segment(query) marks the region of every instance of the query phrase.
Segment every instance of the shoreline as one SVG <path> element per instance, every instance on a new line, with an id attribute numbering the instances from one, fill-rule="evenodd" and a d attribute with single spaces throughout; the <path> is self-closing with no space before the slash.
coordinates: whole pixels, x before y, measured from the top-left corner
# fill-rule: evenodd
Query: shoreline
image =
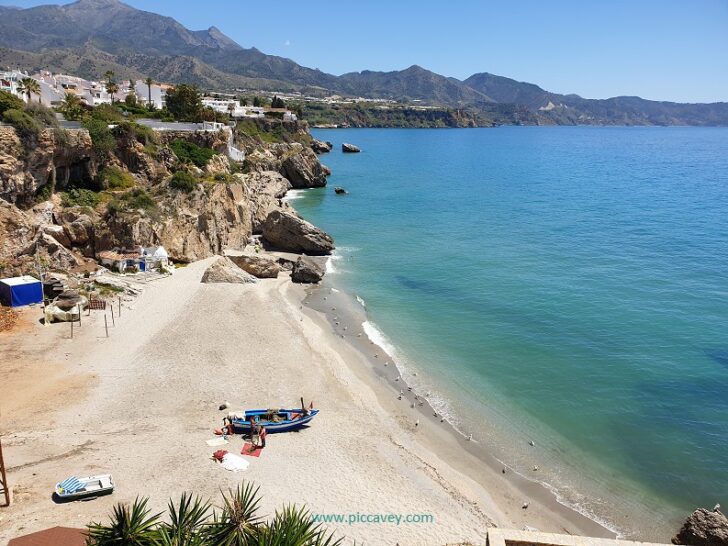
<path id="1" fill-rule="evenodd" d="M 602 538 L 621 538 L 621 530 L 614 528 L 590 515 L 582 512 L 559 499 L 558 492 L 547 485 L 522 474 L 497 458 L 484 444 L 468 440 L 465 434 L 436 411 L 425 396 L 406 382 L 396 361 L 386 348 L 372 340 L 364 324 L 369 321 L 363 301 L 324 278 L 325 285 L 309 288 L 303 305 L 321 316 L 312 318 L 320 320 L 353 348 L 366 363 L 366 369 L 358 367 L 359 377 L 371 387 L 376 389 L 380 405 L 399 419 L 419 422 L 417 428 L 423 431 L 420 442 L 431 452 L 446 460 L 457 471 L 478 483 L 491 493 L 490 489 L 508 488 L 508 492 L 498 491 L 499 505 L 508 505 L 507 512 L 513 520 L 518 521 L 518 528 L 533 528 L 548 532 L 557 532 Z M 527 509 L 521 508 L 524 502 L 530 503 Z M 535 511 L 541 512 L 538 516 L 532 516 Z M 420 402 L 414 403 L 415 394 Z"/>
<path id="2" fill-rule="evenodd" d="M 24 311 L 24 329 L 0 335 L 0 346 L 13 348 L 19 373 L 35 377 L 50 365 L 56 373 L 37 381 L 47 396 L 22 400 L 23 413 L 7 399 L 1 427 L 14 502 L 0 513 L 0 536 L 9 538 L 53 525 L 79 526 L 105 519 L 115 504 L 148 495 L 153 510 L 160 510 L 186 490 L 216 501 L 220 491 L 248 479 L 261 486 L 265 514 L 287 502 L 305 503 L 314 513 L 347 512 L 428 513 L 436 519 L 431 526 L 396 527 L 329 525 L 339 536 L 365 543 L 438 544 L 459 541 L 482 543 L 488 526 L 612 537 L 596 524 L 557 503 L 541 486 L 534 487 L 528 510 L 521 509 L 523 494 L 498 472 L 470 452 L 473 446 L 427 416 L 426 406 L 417 407 L 420 423 L 415 426 L 384 377 L 372 373 L 370 358 L 332 328 L 327 315 L 308 305 L 312 293 L 324 291 L 290 283 L 286 275 L 252 285 L 201 284 L 199 280 L 211 258 L 177 270 L 174 276 L 150 282 L 139 297 L 126 301 L 109 338 L 104 338 L 102 313 L 91 313 L 71 341 L 63 324 L 46 327 L 37 322 L 38 309 Z M 297 433 L 271 435 L 265 453 L 243 474 L 226 473 L 209 460 L 211 449 L 204 444 L 223 414 L 216 407 L 228 398 L 236 408 L 295 401 L 301 394 L 323 411 L 310 427 Z M 71 473 L 94 474 L 111 471 L 118 485 L 115 494 L 84 503 L 53 504 L 49 495 L 53 483 Z M 59 377 L 77 382 L 74 390 L 56 382 Z M 302 475 L 298 461 L 302 455 L 309 464 Z M 234 437 L 229 448 L 233 452 L 240 440 Z M 264 364 L 266 374 L 254 373 Z"/>

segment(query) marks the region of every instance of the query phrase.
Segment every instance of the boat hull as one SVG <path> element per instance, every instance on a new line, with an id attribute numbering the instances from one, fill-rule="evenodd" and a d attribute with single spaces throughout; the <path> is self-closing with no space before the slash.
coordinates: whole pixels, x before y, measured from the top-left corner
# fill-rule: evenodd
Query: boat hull
<path id="1" fill-rule="evenodd" d="M 285 418 L 280 421 L 270 421 L 264 417 L 269 414 L 268 410 L 250 410 L 245 412 L 245 418 L 231 418 L 230 421 L 236 433 L 243 433 L 247 434 L 251 432 L 251 427 L 250 418 L 256 419 L 255 425 L 265 427 L 267 433 L 272 433 L 285 432 L 295 430 L 309 423 L 320 411 L 316 409 L 310 410 L 308 415 L 302 415 L 300 409 L 289 410 L 283 409 L 278 412 L 279 415 L 286 414 L 290 418 Z"/>
<path id="2" fill-rule="evenodd" d="M 86 486 L 82 489 L 71 492 L 65 491 L 61 486 L 62 481 L 56 484 L 54 493 L 59 500 L 64 501 L 71 501 L 85 498 L 101 496 L 111 494 L 114 490 L 115 485 L 112 476 L 110 475 L 90 476 L 77 479 Z"/>

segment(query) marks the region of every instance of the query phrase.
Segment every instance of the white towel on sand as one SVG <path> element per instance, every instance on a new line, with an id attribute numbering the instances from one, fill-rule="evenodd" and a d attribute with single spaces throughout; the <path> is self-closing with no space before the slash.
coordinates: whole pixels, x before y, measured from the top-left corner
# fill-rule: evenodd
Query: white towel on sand
<path id="1" fill-rule="evenodd" d="M 222 437 L 218 437 L 218 438 L 211 439 L 206 441 L 207 445 L 213 447 L 221 446 L 229 443 L 226 439 Z"/>
<path id="2" fill-rule="evenodd" d="M 237 455 L 228 453 L 223 457 L 221 464 L 224 469 L 234 472 L 243 471 L 247 469 L 249 465 L 248 461 Z"/>

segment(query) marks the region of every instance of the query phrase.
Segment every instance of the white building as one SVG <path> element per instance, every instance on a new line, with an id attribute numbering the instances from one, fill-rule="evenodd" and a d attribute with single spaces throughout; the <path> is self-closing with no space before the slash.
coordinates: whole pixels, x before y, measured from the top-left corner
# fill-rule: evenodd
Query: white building
<path id="1" fill-rule="evenodd" d="M 238 100 L 232 99 L 222 99 L 207 97 L 203 97 L 202 102 L 203 106 L 211 108 L 217 112 L 226 114 L 230 114 L 234 117 L 238 118 L 243 117 L 253 117 L 260 118 L 264 117 L 265 109 L 261 107 L 251 106 L 241 106 Z"/>
<path id="2" fill-rule="evenodd" d="M 162 246 L 150 247 L 139 247 L 129 251 L 125 249 L 102 251 L 97 254 L 97 256 L 102 265 L 119 272 L 125 272 L 131 270 L 140 272 L 151 271 L 160 268 L 167 268 L 169 265 L 169 259 L 167 251 Z"/>
<path id="3" fill-rule="evenodd" d="M 155 247 L 140 247 L 139 267 L 140 271 L 148 271 L 160 268 L 167 268 L 169 264 L 169 257 L 166 249 L 162 246 L 157 246 Z"/>
<path id="4" fill-rule="evenodd" d="M 166 104 L 166 90 L 169 86 L 153 83 L 150 88 L 143 80 L 137 80 L 134 84 L 134 91 L 139 102 L 147 106 L 149 102 L 150 89 L 151 91 L 151 104 L 157 109 L 163 109 Z"/>

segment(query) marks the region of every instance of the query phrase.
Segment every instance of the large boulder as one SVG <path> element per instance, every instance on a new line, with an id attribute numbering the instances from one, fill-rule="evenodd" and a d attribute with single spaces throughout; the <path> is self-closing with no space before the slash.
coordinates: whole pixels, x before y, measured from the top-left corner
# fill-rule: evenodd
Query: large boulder
<path id="1" fill-rule="evenodd" d="M 256 278 L 241 269 L 226 257 L 221 257 L 208 267 L 201 280 L 202 283 L 222 283 L 245 284 L 258 282 Z"/>
<path id="2" fill-rule="evenodd" d="M 316 154 L 328 153 L 332 150 L 333 146 L 332 142 L 326 141 L 321 141 L 316 139 L 312 139 L 311 147 Z"/>
<path id="3" fill-rule="evenodd" d="M 313 151 L 308 148 L 303 148 L 300 153 L 291 155 L 282 161 L 280 173 L 289 180 L 293 188 L 303 188 L 322 187 L 326 185 L 327 181 L 327 177 L 330 173 L 329 169 L 325 167 L 321 164 Z"/>
<path id="4" fill-rule="evenodd" d="M 333 239 L 324 231 L 290 212 L 275 210 L 268 215 L 263 225 L 263 237 L 272 245 L 279 249 L 292 252 L 319 255 L 329 254 L 335 248 Z"/>
<path id="5" fill-rule="evenodd" d="M 710 511 L 703 508 L 699 508 L 690 515 L 677 534 L 671 541 L 675 544 L 681 544 L 693 546 L 728 546 L 728 518 L 717 509 Z"/>
<path id="6" fill-rule="evenodd" d="M 342 152 L 347 153 L 358 153 L 361 151 L 360 148 L 352 144 L 348 143 L 343 143 L 342 146 Z"/>
<path id="7" fill-rule="evenodd" d="M 294 265 L 291 274 L 291 281 L 298 283 L 317 283 L 321 281 L 325 272 L 323 267 L 313 258 L 301 255 Z"/>
<path id="8" fill-rule="evenodd" d="M 246 254 L 237 256 L 229 256 L 229 259 L 244 271 L 258 278 L 277 278 L 278 274 L 281 270 L 281 266 L 278 263 L 276 258 L 263 254 Z"/>

